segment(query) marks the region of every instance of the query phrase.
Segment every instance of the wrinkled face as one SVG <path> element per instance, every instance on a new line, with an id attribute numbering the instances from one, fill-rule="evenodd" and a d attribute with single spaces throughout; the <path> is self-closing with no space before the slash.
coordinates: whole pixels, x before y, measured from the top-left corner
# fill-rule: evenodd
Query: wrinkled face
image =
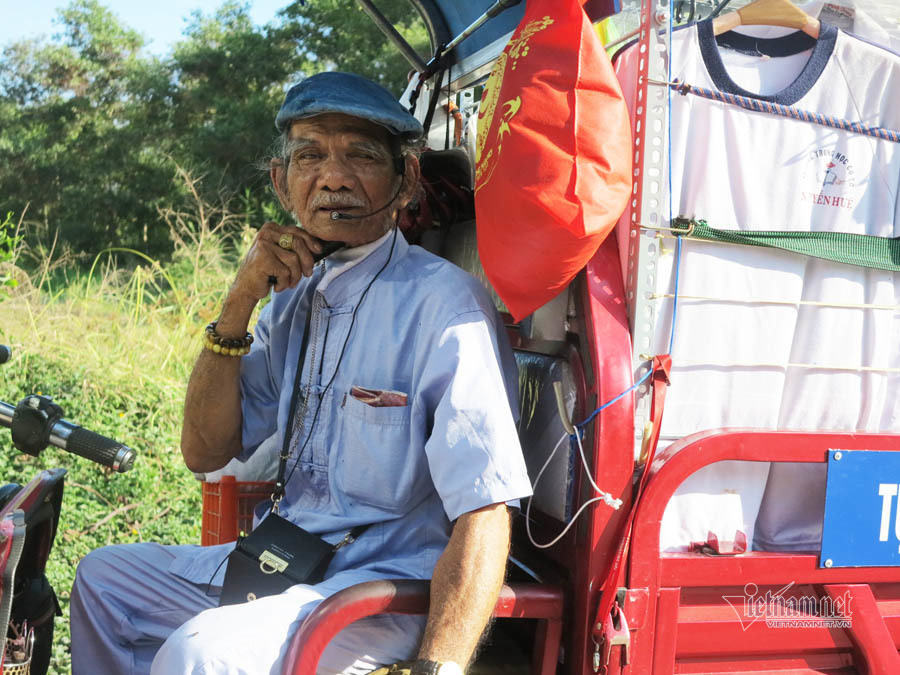
<path id="1" fill-rule="evenodd" d="M 304 229 L 320 239 L 342 241 L 352 247 L 373 241 L 388 231 L 395 221 L 397 211 L 409 202 L 418 180 L 418 165 L 414 157 L 406 157 L 403 177 L 396 173 L 387 130 L 376 124 L 344 114 L 325 114 L 293 122 L 289 132 L 290 143 L 287 152 L 287 165 L 281 160 L 273 160 L 271 174 L 274 186 L 284 208 L 292 212 Z M 331 214 L 335 211 L 349 215 L 368 217 L 340 220 L 332 219 Z M 390 206 L 370 216 L 386 205 Z"/>

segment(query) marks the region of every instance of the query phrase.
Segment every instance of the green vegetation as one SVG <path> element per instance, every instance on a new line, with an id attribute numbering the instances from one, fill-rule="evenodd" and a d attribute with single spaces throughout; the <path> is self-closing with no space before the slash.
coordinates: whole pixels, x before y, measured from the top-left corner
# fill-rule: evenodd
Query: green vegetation
<path id="1" fill-rule="evenodd" d="M 10 276 L 20 281 L 0 299 L 0 342 L 12 346 L 13 359 L 0 368 L 0 398 L 12 405 L 31 392 L 52 396 L 63 408 L 67 419 L 132 446 L 140 454 L 133 471 L 116 475 L 80 458 L 51 447 L 36 459 L 14 450 L 7 430 L 0 430 L 0 474 L 3 482 L 26 483 L 41 469 L 59 466 L 68 469 L 63 512 L 48 572 L 66 614 L 58 623 L 51 673 L 69 672 L 68 599 L 76 564 L 89 550 L 111 543 L 153 541 L 168 543 L 200 543 L 200 490 L 198 480 L 184 467 L 178 450 L 183 393 L 206 323 L 215 316 L 236 264 L 253 234 L 246 226 L 235 235 L 225 234 L 225 226 L 238 218 L 208 204 L 191 212 L 169 212 L 175 249 L 170 262 L 164 265 L 138 252 L 120 248 L 101 253 L 87 270 L 68 260 L 23 247 L 10 252 L 21 260 L 31 260 L 36 270 L 29 274 L 7 262 Z"/>
<path id="2" fill-rule="evenodd" d="M 89 261 L 99 250 L 116 245 L 134 248 L 157 257 L 169 258 L 172 245 L 161 208 L 183 208 L 193 198 L 173 168 L 176 164 L 204 177 L 202 189 L 206 201 L 224 201 L 231 209 L 263 215 L 274 203 L 265 175 L 257 169 L 275 135 L 273 119 L 288 85 L 320 70 L 349 69 L 379 81 L 400 96 L 409 67 L 353 0 L 316 0 L 287 2 L 276 20 L 263 27 L 252 25 L 247 5 L 228 0 L 213 15 L 194 14 L 181 41 L 163 58 L 145 52 L 143 35 L 123 24 L 97 0 L 74 0 L 59 16 L 59 35 L 53 40 L 24 40 L 7 46 L 0 55 L 0 213 L 25 214 L 24 236 L 31 245 L 58 236 L 58 245 Z M 406 0 L 382 0 L 378 5 L 422 54 L 430 52 L 424 24 Z"/>
<path id="3" fill-rule="evenodd" d="M 16 251 L 16 247 L 22 239 L 13 232 L 13 226 L 11 220 L 12 213 L 7 213 L 5 217 L 0 224 L 0 298 L 5 297 L 4 289 L 11 287 L 17 287 L 18 281 L 11 274 L 11 270 Z"/>

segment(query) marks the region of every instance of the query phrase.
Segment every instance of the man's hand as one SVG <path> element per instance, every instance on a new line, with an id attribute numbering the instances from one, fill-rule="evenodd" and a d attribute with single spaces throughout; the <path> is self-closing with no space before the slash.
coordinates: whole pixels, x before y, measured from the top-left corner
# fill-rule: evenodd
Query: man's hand
<path id="1" fill-rule="evenodd" d="M 311 276 L 315 262 L 313 256 L 322 252 L 322 242 L 297 226 L 281 226 L 273 222 L 267 222 L 260 228 L 250 249 L 242 262 L 229 294 L 242 298 L 253 305 L 268 294 L 270 286 L 269 277 L 278 279 L 273 290 L 278 291 L 293 287 L 305 276 Z M 287 249 L 281 244 L 288 244 Z"/>
<path id="2" fill-rule="evenodd" d="M 218 470 L 241 451 L 242 414 L 240 388 L 240 359 L 220 356 L 203 349 L 190 377 L 185 401 L 181 448 L 187 466 L 193 471 L 202 472 Z M 279 291 L 296 285 L 303 276 L 311 276 L 314 265 L 313 255 L 322 251 L 322 242 L 298 227 L 284 227 L 270 222 L 263 225 L 241 264 L 236 277 L 226 297 L 216 327 L 217 335 L 228 338 L 242 338 L 246 333 L 252 313 L 260 300 L 269 294 L 271 276 L 276 279 L 275 290 Z"/>

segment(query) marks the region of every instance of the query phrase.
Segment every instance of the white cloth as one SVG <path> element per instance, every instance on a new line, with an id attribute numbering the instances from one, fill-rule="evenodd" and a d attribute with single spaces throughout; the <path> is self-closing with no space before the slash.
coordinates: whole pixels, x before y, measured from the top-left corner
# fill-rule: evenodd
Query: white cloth
<path id="1" fill-rule="evenodd" d="M 725 427 L 900 432 L 900 399 L 896 398 L 900 364 L 900 274 L 827 262 L 775 250 L 684 241 L 671 383 L 661 435 L 668 442 L 696 431 Z M 838 231 L 889 237 L 900 235 L 900 144 L 740 108 L 690 95 L 673 94 L 671 135 L 673 214 L 704 219 L 713 227 L 744 230 Z M 900 129 L 900 106 L 887 104 L 900 98 L 900 56 L 824 25 L 817 43 L 800 33 L 758 40 L 726 32 L 719 40 L 733 48 L 719 47 L 708 21 L 673 33 L 672 78 L 693 85 L 768 100 L 862 124 Z M 710 466 L 676 493 L 664 516 L 662 542 L 666 549 L 683 550 L 691 541 L 705 540 L 708 530 L 729 541 L 740 528 L 764 548 L 816 549 L 819 545 L 824 485 L 822 472 L 785 464 L 773 469 L 759 519 L 756 513 L 768 471 L 764 464 Z M 660 296 L 674 293 L 674 241 L 669 237 L 659 261 L 654 292 Z M 672 316 L 671 298 L 660 298 L 653 353 L 666 352 Z M 617 69 L 627 98 L 633 103 L 637 48 L 631 47 L 618 58 Z M 617 228 L 624 273 L 628 258 L 628 213 Z M 726 522 L 717 521 L 725 511 L 735 515 Z"/>

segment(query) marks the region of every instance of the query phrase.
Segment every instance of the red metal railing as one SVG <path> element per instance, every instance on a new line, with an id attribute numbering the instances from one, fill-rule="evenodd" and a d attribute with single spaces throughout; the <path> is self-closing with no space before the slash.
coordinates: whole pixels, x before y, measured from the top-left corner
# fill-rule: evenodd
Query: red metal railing
<path id="1" fill-rule="evenodd" d="M 425 614 L 428 610 L 430 585 L 428 581 L 412 580 L 385 580 L 361 583 L 343 590 L 325 599 L 307 618 L 294 636 L 282 671 L 283 675 L 314 675 L 321 655 L 330 640 L 343 628 L 360 618 L 380 613 Z M 536 643 L 534 672 L 543 675 L 554 675 L 556 667 L 564 614 L 562 590 L 558 587 L 533 584 L 503 585 L 493 616 L 504 618 L 535 618 L 540 621 Z"/>
<path id="2" fill-rule="evenodd" d="M 780 432 L 751 430 L 716 430 L 692 435 L 666 449 L 658 458 L 637 515 L 629 569 L 625 613 L 632 630 L 632 673 L 740 672 L 765 669 L 769 672 L 837 672 L 900 673 L 900 569 L 880 567 L 819 569 L 817 554 L 754 552 L 732 557 L 660 553 L 660 524 L 667 502 L 684 479 L 705 465 L 727 460 L 822 463 L 829 448 L 900 452 L 900 437 L 881 434 Z M 798 594 L 835 598 L 849 592 L 853 606 L 851 626 L 836 628 L 814 618 L 806 628 L 785 629 L 767 625 L 765 621 L 748 622 L 725 600 L 729 592 L 739 596 L 750 581 L 762 592 L 768 585 L 777 590 L 791 584 Z"/>

